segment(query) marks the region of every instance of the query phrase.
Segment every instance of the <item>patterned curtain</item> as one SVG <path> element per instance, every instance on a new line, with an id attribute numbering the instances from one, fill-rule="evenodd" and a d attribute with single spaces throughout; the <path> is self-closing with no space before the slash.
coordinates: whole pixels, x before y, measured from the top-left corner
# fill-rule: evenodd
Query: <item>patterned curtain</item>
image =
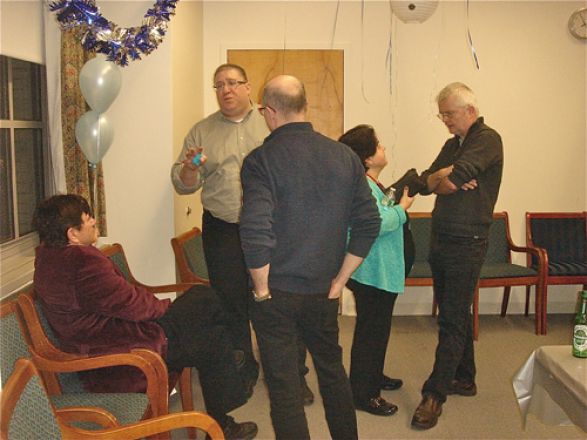
<path id="1" fill-rule="evenodd" d="M 61 83 L 63 142 L 65 175 L 67 192 L 84 196 L 91 204 L 102 236 L 107 235 L 103 172 L 101 163 L 95 168 L 87 161 L 75 138 L 75 125 L 78 119 L 89 109 L 79 87 L 79 73 L 85 62 L 96 56 L 85 51 L 82 47 L 76 29 L 62 30 L 61 49 Z"/>

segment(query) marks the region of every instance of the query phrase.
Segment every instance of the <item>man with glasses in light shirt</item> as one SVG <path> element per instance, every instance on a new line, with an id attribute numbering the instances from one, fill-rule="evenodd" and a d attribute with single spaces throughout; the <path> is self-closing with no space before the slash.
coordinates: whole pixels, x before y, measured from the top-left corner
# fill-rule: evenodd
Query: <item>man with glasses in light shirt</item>
<path id="1" fill-rule="evenodd" d="M 258 378 L 259 366 L 254 358 L 249 321 L 248 302 L 251 297 L 247 271 L 241 247 L 239 228 L 242 199 L 240 172 L 243 160 L 250 151 L 262 144 L 269 131 L 263 116 L 258 112 L 250 97 L 251 87 L 245 71 L 241 66 L 233 64 L 222 64 L 214 71 L 214 84 L 219 110 L 194 125 L 185 138 L 182 151 L 171 169 L 171 178 L 177 194 L 191 194 L 202 188 L 201 199 L 204 210 L 202 222 L 204 252 L 211 284 L 221 299 L 228 316 L 228 325 L 235 349 L 242 350 L 246 358 L 244 377 L 250 394 Z M 312 392 L 304 382 L 304 400 L 308 404 L 313 402 Z M 299 348 L 304 354 L 300 367 L 305 374 L 305 348 Z"/>
<path id="2" fill-rule="evenodd" d="M 487 239 L 500 186 L 503 167 L 503 148 L 500 135 L 493 129 L 484 124 L 484 119 L 479 114 L 476 98 L 471 89 L 464 84 L 456 82 L 446 86 L 437 96 L 439 117 L 453 136 L 447 141 L 428 170 L 421 176 L 428 186 L 421 194 L 436 194 L 435 206 L 433 210 L 429 260 L 432 272 L 435 296 L 439 307 L 439 335 L 433 370 L 422 389 L 422 399 L 413 416 L 411 424 L 414 428 L 427 429 L 435 426 L 448 395 L 474 396 L 477 392 L 472 328 L 471 307 L 475 289 L 487 249 Z"/>

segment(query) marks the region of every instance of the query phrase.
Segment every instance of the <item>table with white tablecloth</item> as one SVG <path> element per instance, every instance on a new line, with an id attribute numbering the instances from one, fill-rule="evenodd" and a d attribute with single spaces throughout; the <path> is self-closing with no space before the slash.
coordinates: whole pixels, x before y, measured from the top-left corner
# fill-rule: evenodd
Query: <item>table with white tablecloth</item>
<path id="1" fill-rule="evenodd" d="M 535 415 L 544 423 L 554 425 L 567 425 L 574 424 L 587 432 L 587 359 L 573 358 L 571 346 L 542 346 L 535 350 L 514 377 L 513 386 L 518 401 L 524 425 L 527 415 L 531 413 Z"/>

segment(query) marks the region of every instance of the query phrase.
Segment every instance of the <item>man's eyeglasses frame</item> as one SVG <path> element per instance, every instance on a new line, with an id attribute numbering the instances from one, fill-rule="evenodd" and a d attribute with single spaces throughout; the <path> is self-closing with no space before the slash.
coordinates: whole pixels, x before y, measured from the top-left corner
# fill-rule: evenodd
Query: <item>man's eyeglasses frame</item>
<path id="1" fill-rule="evenodd" d="M 219 82 L 213 85 L 213 88 L 218 92 L 222 91 L 225 88 L 234 90 L 240 86 L 248 83 L 248 81 L 242 80 L 232 80 L 230 79 L 226 81 L 228 82 Z"/>

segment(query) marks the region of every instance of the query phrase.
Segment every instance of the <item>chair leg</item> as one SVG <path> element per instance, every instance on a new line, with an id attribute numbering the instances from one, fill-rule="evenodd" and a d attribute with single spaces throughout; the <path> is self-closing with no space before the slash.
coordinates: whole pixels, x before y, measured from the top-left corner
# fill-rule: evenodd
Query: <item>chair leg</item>
<path id="1" fill-rule="evenodd" d="M 542 292 L 540 296 L 541 300 L 540 308 L 541 312 L 541 334 L 546 336 L 547 332 L 547 289 L 548 285 L 546 282 L 543 287 Z"/>
<path id="2" fill-rule="evenodd" d="M 191 368 L 187 367 L 182 370 L 179 380 L 179 391 L 182 403 L 182 407 L 183 411 L 193 411 L 194 409 L 192 390 L 191 375 Z M 187 428 L 189 438 L 194 440 L 197 439 L 197 430 L 194 428 Z"/>
<path id="3" fill-rule="evenodd" d="M 529 308 L 530 294 L 531 286 L 527 285 L 529 286 L 526 286 L 526 290 L 525 309 L 525 313 L 524 313 L 526 317 L 529 315 Z"/>
<path id="4" fill-rule="evenodd" d="M 542 320 L 542 309 L 543 305 L 542 300 L 542 295 L 543 287 L 539 281 L 535 286 L 535 334 L 538 335 L 544 334 L 542 332 L 543 321 Z M 530 286 L 526 289 L 529 290 Z"/>
<path id="5" fill-rule="evenodd" d="M 438 308 L 438 304 L 436 299 L 436 295 L 434 289 L 434 287 L 432 287 L 433 295 L 432 312 L 432 316 L 435 317 L 437 316 Z"/>
<path id="6" fill-rule="evenodd" d="M 505 317 L 507 312 L 508 305 L 510 296 L 511 288 L 510 286 L 506 286 L 505 288 L 504 286 L 504 292 L 502 300 L 501 311 L 501 317 Z"/>
<path id="7" fill-rule="evenodd" d="M 473 337 L 475 341 L 477 341 L 479 336 L 479 285 L 477 284 L 474 295 L 473 304 Z"/>

